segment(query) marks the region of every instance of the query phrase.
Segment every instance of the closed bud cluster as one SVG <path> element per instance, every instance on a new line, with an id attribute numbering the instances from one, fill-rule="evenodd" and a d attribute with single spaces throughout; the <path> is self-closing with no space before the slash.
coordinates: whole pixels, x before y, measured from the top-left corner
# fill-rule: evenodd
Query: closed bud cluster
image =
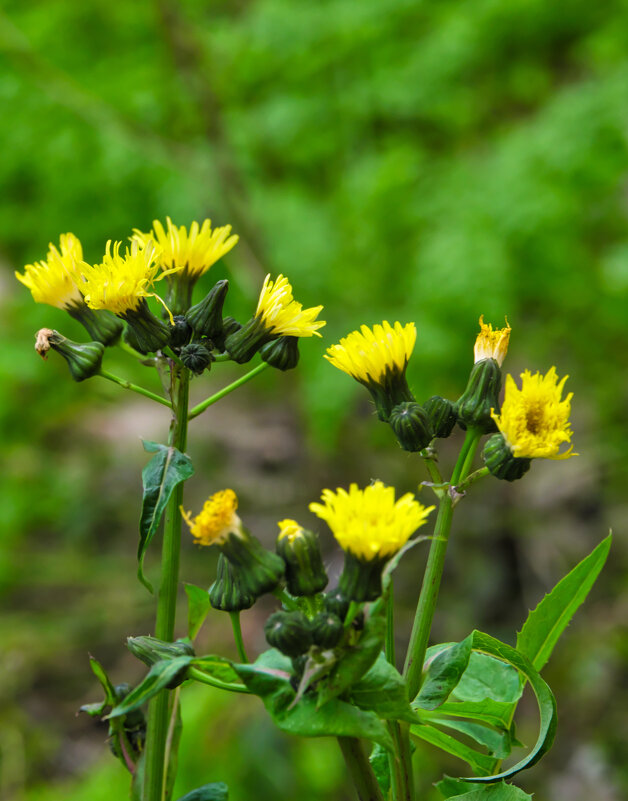
<path id="1" fill-rule="evenodd" d="M 266 622 L 264 629 L 266 638 L 271 647 L 276 648 L 287 656 L 294 658 L 308 651 L 313 642 L 311 624 L 302 612 L 296 611 L 280 611 L 271 615 Z"/>
<path id="2" fill-rule="evenodd" d="M 390 425 L 399 443 L 404 450 L 411 452 L 421 451 L 428 446 L 433 437 L 428 416 L 426 412 L 420 404 L 411 401 L 399 404 L 392 409 L 389 420 Z"/>
<path id="3" fill-rule="evenodd" d="M 333 648 L 339 643 L 343 636 L 344 632 L 343 620 L 335 614 L 330 612 L 321 612 L 311 622 L 311 627 L 312 637 L 314 644 L 325 650 Z"/>
<path id="4" fill-rule="evenodd" d="M 209 345 L 202 341 L 194 341 L 180 348 L 179 356 L 184 365 L 194 373 L 198 375 L 202 374 L 205 369 L 210 367 L 214 359 Z"/>
<path id="5" fill-rule="evenodd" d="M 450 401 L 439 396 L 433 396 L 426 401 L 423 406 L 427 415 L 431 431 L 435 438 L 448 438 L 452 432 L 457 420 L 457 413 L 455 405 Z"/>

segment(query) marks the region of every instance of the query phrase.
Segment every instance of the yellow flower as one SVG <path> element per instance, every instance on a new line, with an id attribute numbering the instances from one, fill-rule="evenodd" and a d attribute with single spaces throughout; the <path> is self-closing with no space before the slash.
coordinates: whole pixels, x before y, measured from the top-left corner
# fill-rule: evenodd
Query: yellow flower
<path id="1" fill-rule="evenodd" d="M 15 271 L 15 277 L 31 291 L 33 298 L 36 302 L 48 304 L 61 309 L 66 309 L 72 305 L 83 305 L 83 299 L 76 282 L 76 264 L 82 262 L 83 256 L 81 242 L 71 233 L 67 233 L 60 236 L 60 246 L 58 250 L 51 242 L 46 260 L 26 265 L 24 275 Z"/>
<path id="2" fill-rule="evenodd" d="M 325 357 L 330 363 L 362 383 L 368 385 L 373 383 L 381 384 L 390 373 L 403 374 L 405 370 L 416 341 L 416 328 L 413 322 L 403 326 L 397 321 L 392 327 L 386 320 L 380 325 L 376 325 L 371 329 L 363 324 L 359 331 L 355 331 L 340 339 L 340 343 L 328 348 Z"/>
<path id="3" fill-rule="evenodd" d="M 200 277 L 216 262 L 233 248 L 240 238 L 236 235 L 230 235 L 231 225 L 226 225 L 212 230 L 210 219 L 205 219 L 201 225 L 195 221 L 190 225 L 189 233 L 185 226 L 174 226 L 171 219 L 166 217 L 167 231 L 158 219 L 153 221 L 153 230 L 147 234 L 135 229 L 133 238 L 145 247 L 151 241 L 155 242 L 160 249 L 158 263 L 161 268 L 170 272 L 174 269 L 183 269 L 186 274 L 194 279 Z"/>
<path id="4" fill-rule="evenodd" d="M 492 324 L 484 324 L 482 315 L 479 320 L 480 332 L 477 337 L 474 348 L 474 361 L 476 363 L 485 359 L 492 358 L 501 366 L 507 353 L 511 329 L 506 318 L 506 328 L 493 330 Z"/>
<path id="5" fill-rule="evenodd" d="M 315 335 L 321 336 L 317 330 L 325 325 L 325 321 L 317 321 L 316 317 L 322 310 L 324 306 L 318 306 L 303 310 L 302 305 L 293 299 L 292 287 L 287 278 L 280 274 L 274 283 L 267 274 L 260 295 L 254 319 L 260 321 L 269 334 L 285 336 L 308 337 Z"/>
<path id="6" fill-rule="evenodd" d="M 83 280 L 80 287 L 88 306 L 93 309 L 106 309 L 120 315 L 137 309 L 145 298 L 154 297 L 164 305 L 162 300 L 153 292 L 149 291 L 153 283 L 168 274 L 183 269 L 179 267 L 164 271 L 158 276 L 159 267 L 157 262 L 159 252 L 151 240 L 144 247 L 136 240 L 131 243 L 131 248 L 126 248 L 125 256 L 120 254 L 121 242 L 115 242 L 112 247 L 111 239 L 107 244 L 103 262 L 93 266 L 83 263 L 81 269 Z"/>
<path id="7" fill-rule="evenodd" d="M 572 446 L 566 451 L 558 453 L 562 444 L 570 442 L 572 434 L 569 418 L 573 393 L 561 400 L 562 391 L 568 376 L 559 381 L 553 366 L 544 377 L 538 372 L 533 375 L 528 369 L 521 374 L 522 385 L 520 390 L 511 375 L 506 377 L 505 395 L 500 414 L 491 412 L 513 455 L 518 458 L 535 458 L 564 459 L 575 455 Z"/>
<path id="8" fill-rule="evenodd" d="M 236 512 L 238 505 L 237 497 L 234 491 L 230 489 L 225 489 L 214 494 L 206 501 L 200 513 L 192 520 L 190 512 L 186 512 L 181 508 L 182 515 L 189 527 L 192 535 L 197 544 L 205 546 L 224 543 L 227 538 L 232 534 L 240 536 L 242 529 L 242 523 Z"/>
<path id="9" fill-rule="evenodd" d="M 278 537 L 279 540 L 286 539 L 292 544 L 297 539 L 303 535 L 304 528 L 298 524 L 297 521 L 290 519 L 284 519 L 284 520 L 277 522 L 280 530 Z"/>
<path id="10" fill-rule="evenodd" d="M 348 492 L 339 487 L 335 492 L 324 489 L 321 497 L 323 503 L 312 503 L 309 507 L 316 515 L 327 522 L 340 546 L 363 562 L 391 557 L 403 546 L 414 532 L 425 523 L 428 515 L 435 507 L 423 507 L 410 492 L 395 501 L 395 489 L 384 485 L 380 480 L 362 490 L 352 483 Z"/>

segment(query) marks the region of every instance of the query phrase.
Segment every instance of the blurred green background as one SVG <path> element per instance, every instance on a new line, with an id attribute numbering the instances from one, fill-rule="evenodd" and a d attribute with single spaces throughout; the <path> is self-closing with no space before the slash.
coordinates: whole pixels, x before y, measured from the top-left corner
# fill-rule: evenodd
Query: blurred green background
<path id="1" fill-rule="evenodd" d="M 287 274 L 304 305 L 325 304 L 323 339 L 303 341 L 301 366 L 295 373 L 266 375 L 192 423 L 189 451 L 197 467 L 185 504 L 195 509 L 209 493 L 229 485 L 238 491 L 244 520 L 270 544 L 282 517 L 313 523 L 306 509 L 323 487 L 380 478 L 405 492 L 426 478 L 421 465 L 398 449 L 386 427 L 378 424 L 365 392 L 321 358 L 326 346 L 362 323 L 417 321 L 418 343 L 408 374 L 419 401 L 437 392 L 455 399 L 465 386 L 479 314 L 499 325 L 506 314 L 513 330 L 507 368 L 569 372 L 577 460 L 535 464 L 527 479 L 514 485 L 485 480 L 459 508 L 435 630 L 437 640 L 460 640 L 475 626 L 511 642 L 528 609 L 613 527 L 617 536 L 608 567 L 543 673 L 557 694 L 560 719 L 556 749 L 519 782 L 542 801 L 619 801 L 628 795 L 625 761 L 628 645 L 626 635 L 626 410 L 628 386 L 628 3 L 531 0 L 321 0 L 317 4 L 284 0 L 156 0 L 152 2 L 5 0 L 0 11 L 0 279 L 4 346 L 0 352 L 3 475 L 0 484 L 0 796 L 11 801 L 92 801 L 126 797 L 127 777 L 107 752 L 106 730 L 74 711 L 101 693 L 88 668 L 88 651 L 101 660 L 116 681 L 136 681 L 144 670 L 124 649 L 125 636 L 152 632 L 153 600 L 134 579 L 141 469 L 146 461 L 139 438 L 164 440 L 168 413 L 97 379 L 74 385 L 60 359 L 43 363 L 32 350 L 34 331 L 45 325 L 82 339 L 81 329 L 60 310 L 35 305 L 12 271 L 45 255 L 48 243 L 69 230 L 81 238 L 89 261 L 99 261 L 107 239 L 122 239 L 169 214 L 178 225 L 210 216 L 216 224 L 231 223 L 242 240 L 197 290 L 200 297 L 218 278 L 229 277 L 228 311 L 243 320 L 251 315 L 265 272 Z M 194 687 L 184 693 L 185 730 L 179 792 L 219 779 L 231 784 L 231 800 L 318 801 L 352 798 L 333 740 L 298 741 L 272 729 L 258 701 Z M 400 568 L 397 616 L 403 643 L 427 549 L 417 548 Z M 417 761 L 424 796 L 443 771 L 459 776 L 466 768 L 425 747 Z M 185 544 L 182 574 L 201 585 L 211 583 L 215 556 Z M 234 653 L 227 624 L 214 612 L 200 640 L 203 650 Z M 266 599 L 242 618 L 250 651 L 263 649 L 261 623 L 273 604 Z M 194 382 L 193 398 L 200 400 L 244 370 L 225 367 Z M 111 369 L 156 388 L 122 353 L 111 356 Z M 534 714 L 522 717 L 520 737 L 534 740 Z M 323 531 L 331 573 L 338 570 L 338 553 Z M 444 446 L 443 463 L 454 459 L 458 436 Z"/>

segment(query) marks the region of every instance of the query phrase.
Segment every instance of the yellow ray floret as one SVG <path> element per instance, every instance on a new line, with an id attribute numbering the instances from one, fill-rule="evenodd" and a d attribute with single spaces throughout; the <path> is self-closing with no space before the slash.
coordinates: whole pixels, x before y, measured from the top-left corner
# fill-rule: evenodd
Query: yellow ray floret
<path id="1" fill-rule="evenodd" d="M 255 316 L 270 333 L 285 336 L 308 337 L 315 335 L 321 336 L 317 330 L 325 325 L 325 321 L 317 321 L 316 318 L 324 306 L 319 306 L 303 309 L 301 304 L 293 300 L 292 287 L 287 278 L 280 274 L 275 281 L 270 281 L 270 273 L 265 279 L 260 295 Z"/>
<path id="2" fill-rule="evenodd" d="M 355 483 L 350 485 L 349 492 L 339 487 L 335 492 L 328 489 L 323 490 L 321 498 L 323 503 L 312 503 L 309 507 L 317 516 L 326 521 L 341 547 L 363 561 L 392 556 L 403 546 L 414 532 L 425 523 L 428 515 L 435 507 L 425 507 L 417 501 L 411 493 L 405 494 L 395 502 L 395 489 L 384 485 L 381 481 L 377 481 L 360 491 Z"/>
<path id="3" fill-rule="evenodd" d="M 133 239 L 146 246 L 152 239 L 161 250 L 158 259 L 159 266 L 166 271 L 175 268 L 184 269 L 188 275 L 196 279 L 202 275 L 216 262 L 232 249 L 239 240 L 238 235 L 230 235 L 232 226 L 228 225 L 212 229 L 210 219 L 204 220 L 200 227 L 198 222 L 193 221 L 188 231 L 185 226 L 176 227 L 168 216 L 166 220 L 167 229 L 157 220 L 153 220 L 153 230 L 146 234 L 134 228 Z"/>
<path id="4" fill-rule="evenodd" d="M 286 519 L 278 522 L 279 530 L 278 540 L 287 539 L 291 543 L 303 535 L 304 529 L 299 525 L 297 521 L 290 519 Z"/>
<path id="5" fill-rule="evenodd" d="M 376 325 L 371 329 L 365 325 L 341 339 L 339 343 L 328 348 L 325 357 L 332 364 L 362 383 L 380 383 L 385 376 L 393 371 L 401 375 L 405 370 L 416 341 L 416 328 L 414 323 L 409 323 L 403 326 L 397 321 L 392 327 L 386 320 L 380 325 Z"/>
<path id="6" fill-rule="evenodd" d="M 484 324 L 482 315 L 479 320 L 480 332 L 477 337 L 474 348 L 474 361 L 475 363 L 488 358 L 492 358 L 501 366 L 507 353 L 511 329 L 506 318 L 506 327 L 493 330 L 492 324 Z"/>
<path id="7" fill-rule="evenodd" d="M 242 527 L 241 521 L 236 512 L 238 505 L 237 497 L 234 491 L 230 489 L 225 489 L 214 494 L 206 501 L 200 513 L 192 519 L 191 513 L 181 509 L 182 516 L 190 528 L 191 533 L 197 544 L 205 546 L 222 543 L 232 534 L 239 535 Z"/>
<path id="8" fill-rule="evenodd" d="M 149 291 L 154 281 L 158 280 L 167 274 L 178 271 L 180 267 L 165 271 L 158 275 L 159 267 L 157 261 L 159 251 L 151 240 L 144 247 L 137 241 L 131 242 L 131 249 L 127 248 L 124 255 L 120 254 L 121 242 L 112 243 L 110 239 L 107 244 L 103 262 L 92 266 L 84 263 L 81 266 L 82 281 L 80 287 L 88 306 L 93 309 L 105 309 L 120 315 L 137 308 L 144 298 L 151 296 L 161 300 L 155 293 Z"/>
<path id="9" fill-rule="evenodd" d="M 553 366 L 544 377 L 538 372 L 533 375 L 527 370 L 521 374 L 522 385 L 520 390 L 510 374 L 506 379 L 504 401 L 499 415 L 492 410 L 491 414 L 515 457 L 522 458 L 537 458 L 564 459 L 574 455 L 572 445 L 566 452 L 558 453 L 562 444 L 570 442 L 572 434 L 569 418 L 573 393 L 569 393 L 565 398 L 560 400 L 567 375 L 560 382 Z"/>
<path id="10" fill-rule="evenodd" d="M 60 236 L 60 245 L 59 250 L 50 242 L 47 259 L 25 266 L 25 274 L 15 273 L 17 279 L 31 291 L 34 300 L 39 303 L 45 303 L 63 309 L 70 306 L 83 303 L 83 299 L 76 282 L 76 264 L 82 262 L 83 256 L 81 242 L 71 233 L 67 233 Z"/>

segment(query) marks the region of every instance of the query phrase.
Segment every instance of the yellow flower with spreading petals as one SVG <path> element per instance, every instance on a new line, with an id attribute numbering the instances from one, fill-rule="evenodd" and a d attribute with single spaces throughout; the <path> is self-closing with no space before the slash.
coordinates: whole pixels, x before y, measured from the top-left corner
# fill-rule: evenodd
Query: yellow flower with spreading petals
<path id="1" fill-rule="evenodd" d="M 166 217 L 166 230 L 159 220 L 153 220 L 153 229 L 148 233 L 144 233 L 137 229 L 133 230 L 133 239 L 145 246 L 151 241 L 155 242 L 160 250 L 157 263 L 164 270 L 169 272 L 180 269 L 191 279 L 195 280 L 209 270 L 211 266 L 232 249 L 240 238 L 236 235 L 230 235 L 232 226 L 228 225 L 212 229 L 210 219 L 205 219 L 201 225 L 195 221 L 190 225 L 189 231 L 185 226 L 175 226 L 170 217 Z"/>
<path id="2" fill-rule="evenodd" d="M 570 442 L 572 434 L 569 419 L 573 392 L 561 399 L 564 386 L 568 376 L 559 380 L 554 366 L 543 376 L 538 372 L 533 375 L 528 369 L 521 374 L 522 385 L 520 390 L 511 375 L 506 377 L 505 397 L 499 414 L 491 413 L 514 457 L 521 458 L 534 458 L 565 459 L 575 455 L 572 446 L 560 453 L 561 445 Z"/>
<path id="3" fill-rule="evenodd" d="M 435 507 L 423 507 L 410 492 L 395 501 L 395 489 L 384 485 L 381 481 L 376 481 L 362 491 L 355 483 L 350 485 L 349 492 L 339 487 L 335 492 L 328 489 L 323 490 L 321 498 L 323 503 L 311 503 L 309 507 L 312 512 L 327 522 L 340 546 L 362 561 L 381 560 L 392 556 L 400 550 L 414 532 L 426 522 L 426 518 Z"/>
<path id="4" fill-rule="evenodd" d="M 15 271 L 16 278 L 30 290 L 35 302 L 47 304 L 62 309 L 83 304 L 83 298 L 77 284 L 76 265 L 82 262 L 83 255 L 81 243 L 78 238 L 71 233 L 61 234 L 59 249 L 50 243 L 46 259 L 25 266 L 23 275 Z"/>
<path id="5" fill-rule="evenodd" d="M 292 287 L 286 276 L 280 275 L 275 281 L 271 281 L 269 273 L 265 279 L 260 295 L 255 315 L 255 319 L 259 321 L 269 334 L 281 336 L 309 337 L 314 335 L 321 336 L 317 331 L 325 325 L 326 321 L 317 321 L 316 318 L 323 309 L 322 305 L 303 310 L 302 304 L 293 299 Z"/>
<path id="6" fill-rule="evenodd" d="M 190 528 L 191 533 L 197 544 L 204 546 L 224 543 L 232 533 L 239 537 L 242 532 L 242 523 L 236 512 L 238 505 L 238 500 L 234 490 L 226 489 L 213 494 L 205 503 L 200 513 L 192 519 L 191 514 L 181 509 L 182 516 Z"/>
<path id="7" fill-rule="evenodd" d="M 506 318 L 506 327 L 493 330 L 492 324 L 484 324 L 482 315 L 479 320 L 480 332 L 477 337 L 474 348 L 474 361 L 476 363 L 485 359 L 492 358 L 501 366 L 507 353 L 511 329 Z"/>
<path id="8" fill-rule="evenodd" d="M 404 373 L 416 341 L 416 328 L 414 323 L 409 323 L 403 326 L 397 321 L 392 327 L 386 320 L 380 325 L 374 325 L 372 329 L 365 325 L 361 326 L 360 331 L 355 331 L 340 339 L 339 343 L 328 348 L 325 357 L 329 362 L 365 385 L 383 383 L 388 375 Z"/>
<path id="9" fill-rule="evenodd" d="M 158 263 L 159 251 L 151 240 L 144 247 L 137 241 L 132 241 L 131 248 L 127 248 L 123 256 L 120 252 L 121 242 L 112 243 L 110 239 L 107 243 L 103 262 L 92 266 L 84 263 L 81 266 L 82 281 L 80 287 L 88 306 L 93 309 L 106 309 L 118 315 L 122 316 L 137 309 L 147 297 L 154 297 L 164 305 L 162 299 L 150 290 L 154 282 L 171 273 L 183 268 L 177 267 L 163 271 L 158 275 L 160 269 Z"/>

